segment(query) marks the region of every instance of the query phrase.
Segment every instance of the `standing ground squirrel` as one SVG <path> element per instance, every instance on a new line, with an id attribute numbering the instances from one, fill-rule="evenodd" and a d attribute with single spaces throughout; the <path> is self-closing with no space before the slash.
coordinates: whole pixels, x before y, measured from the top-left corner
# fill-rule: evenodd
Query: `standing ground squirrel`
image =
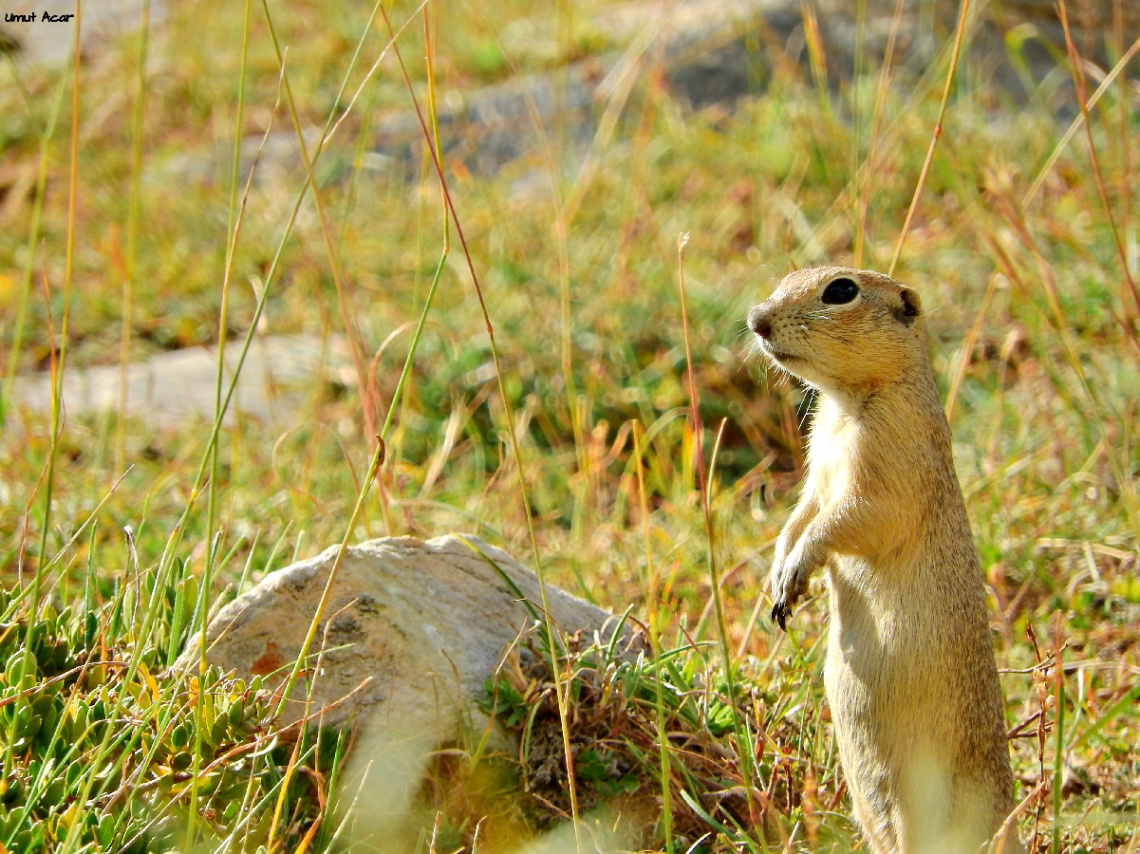
<path id="1" fill-rule="evenodd" d="M 820 392 L 808 447 L 808 472 L 801 499 L 777 541 L 771 579 L 772 615 L 782 628 L 816 568 L 829 568 L 831 621 L 825 683 L 842 765 L 859 822 L 875 854 L 971 854 L 998 832 L 1012 808 L 1012 781 L 1001 692 L 989 630 L 986 599 L 961 490 L 953 466 L 950 428 L 944 415 L 928 352 L 929 343 L 918 294 L 887 276 L 852 268 L 805 269 L 788 275 L 769 299 L 749 312 L 748 323 L 762 351 L 776 368 L 798 377 Z M 994 850 L 1020 851 L 1016 830 Z"/>

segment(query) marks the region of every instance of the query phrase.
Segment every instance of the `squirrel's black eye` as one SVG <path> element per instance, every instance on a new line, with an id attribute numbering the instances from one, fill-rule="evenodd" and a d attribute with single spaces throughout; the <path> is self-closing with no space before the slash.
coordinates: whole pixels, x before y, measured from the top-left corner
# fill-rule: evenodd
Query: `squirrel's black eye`
<path id="1" fill-rule="evenodd" d="M 846 304 L 855 299 L 859 292 L 859 288 L 855 281 L 848 278 L 838 278 L 829 283 L 821 295 L 821 299 L 824 304 L 833 305 Z"/>

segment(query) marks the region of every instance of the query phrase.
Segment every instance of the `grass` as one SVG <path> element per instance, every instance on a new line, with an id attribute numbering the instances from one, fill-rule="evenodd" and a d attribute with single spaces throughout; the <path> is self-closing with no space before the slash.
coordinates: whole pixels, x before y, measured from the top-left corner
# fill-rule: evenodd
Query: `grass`
<path id="1" fill-rule="evenodd" d="M 689 113 L 664 84 L 650 50 L 614 124 L 603 123 L 582 169 L 556 126 L 543 147 L 491 176 L 471 173 L 444 145 L 447 194 L 421 144 L 386 162 L 367 157 L 381 120 L 418 102 L 430 127 L 435 99 L 590 56 L 633 43 L 600 21 L 606 4 L 566 4 L 548 18 L 508 2 L 491 18 L 465 5 L 388 8 L 408 83 L 376 9 L 249 4 L 245 18 L 216 0 L 202 0 L 66 69 L 3 68 L 19 86 L 1 86 L 0 327 L 5 369 L 0 495 L 0 732 L 0 845 L 11 851 L 323 851 L 350 845 L 351 827 L 336 810 L 346 740 L 331 732 L 278 729 L 268 688 L 207 672 L 178 677 L 165 669 L 213 611 L 268 572 L 343 540 L 468 529 L 538 564 L 545 578 L 646 624 L 647 655 L 539 641 L 530 664 L 491 683 L 486 701 L 517 738 L 518 750 L 443 750 L 419 796 L 422 851 L 507 851 L 578 812 L 577 842 L 585 846 L 603 824 L 629 834 L 601 846 L 678 851 L 846 851 L 855 841 L 820 682 L 825 606 L 809 602 L 786 637 L 767 625 L 764 586 L 771 545 L 797 494 L 806 403 L 798 388 L 768 382 L 745 354 L 744 314 L 791 265 L 852 261 L 887 270 L 922 291 L 952 417 L 956 459 L 991 597 L 1022 812 L 1018 824 L 1036 851 L 1136 851 L 1140 845 L 1140 626 L 1137 371 L 1136 87 L 1126 76 L 1087 79 L 1072 79 L 1076 47 L 1020 101 L 966 63 L 947 88 L 948 50 L 912 85 L 887 87 L 880 69 L 828 89 L 825 52 L 809 38 L 807 71 L 768 46 L 766 88 L 732 108 Z M 352 386 L 320 378 L 287 433 L 243 419 L 226 428 L 193 423 L 162 432 L 117 414 L 30 413 L 9 395 L 15 373 L 137 360 L 160 350 L 226 341 L 232 352 L 259 329 L 345 337 L 359 357 Z M 246 187 L 254 141 L 341 122 L 312 171 L 265 148 Z M 1112 57 L 1129 47 L 1115 30 L 1105 36 Z M 1027 30 L 1006 41 L 1015 66 Z M 925 164 L 946 91 L 942 133 Z"/>

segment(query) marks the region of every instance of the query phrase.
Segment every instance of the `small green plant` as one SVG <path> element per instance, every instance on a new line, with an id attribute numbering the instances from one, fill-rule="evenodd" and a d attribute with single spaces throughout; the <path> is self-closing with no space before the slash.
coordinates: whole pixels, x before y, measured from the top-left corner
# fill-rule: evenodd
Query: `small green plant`
<path id="1" fill-rule="evenodd" d="M 314 749 L 316 734 L 279 731 L 272 725 L 270 695 L 257 676 L 248 684 L 209 670 L 202 674 L 162 673 L 156 668 L 157 649 L 143 650 L 106 633 L 119 603 L 113 602 L 79 616 L 46 607 L 34 622 L 18 617 L 18 603 L 6 602 L 0 652 L 6 663 L 0 678 L 0 734 L 5 748 L 0 800 L 0 843 L 9 851 L 104 850 L 139 852 L 176 850 L 185 842 L 185 812 L 191 786 L 195 787 L 206 823 L 217 828 L 247 823 L 259 812 L 253 807 L 279 786 L 291 752 L 290 741 L 301 737 L 311 743 L 300 761 L 315 770 L 336 752 L 326 746 L 323 755 Z M 290 797 L 295 839 L 317 821 L 308 789 L 306 778 Z M 98 766 L 90 763 L 91 756 L 102 757 Z"/>
<path id="2" fill-rule="evenodd" d="M 792 686 L 797 671 L 782 662 L 752 662 L 737 669 L 734 700 L 728 693 L 728 684 L 708 645 L 687 643 L 664 654 L 656 664 L 647 654 L 644 638 L 627 635 L 622 644 L 583 644 L 567 652 L 559 663 L 569 673 L 570 719 L 574 723 L 572 746 L 581 809 L 585 812 L 604 804 L 647 820 L 637 844 L 652 849 L 665 849 L 664 827 L 655 821 L 662 795 L 659 743 L 668 744 L 670 760 L 667 777 L 672 808 L 671 832 L 674 850 L 683 851 L 698 843 L 705 851 L 759 850 L 778 841 L 783 817 L 813 817 L 812 833 L 837 840 L 850 830 L 847 822 L 838 816 L 818 827 L 819 802 L 837 794 L 826 790 L 835 782 L 834 768 L 819 768 L 792 758 L 803 756 L 817 736 L 818 717 L 804 718 L 802 709 L 786 701 L 797 694 Z M 557 823 L 567 812 L 565 765 L 560 752 L 549 653 L 533 643 L 522 650 L 529 667 L 506 668 L 488 687 L 480 707 L 505 729 L 517 734 L 520 786 L 528 801 L 527 813 L 536 829 Z M 734 706 L 747 716 L 757 754 L 747 766 L 735 735 Z M 761 808 L 752 814 L 744 791 L 746 766 L 767 784 L 754 795 Z M 821 787 L 814 782 L 821 778 L 832 780 Z"/>

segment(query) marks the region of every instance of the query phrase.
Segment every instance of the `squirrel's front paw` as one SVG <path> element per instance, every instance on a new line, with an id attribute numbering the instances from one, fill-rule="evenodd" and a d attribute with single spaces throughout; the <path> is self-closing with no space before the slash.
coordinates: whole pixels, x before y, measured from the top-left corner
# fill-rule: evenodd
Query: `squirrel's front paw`
<path id="1" fill-rule="evenodd" d="M 808 583 L 811 573 L 820 562 L 818 556 L 807 551 L 801 541 L 773 571 L 771 592 L 774 604 L 770 617 L 778 623 L 781 629 L 786 629 L 786 620 L 796 602 L 807 593 Z"/>

